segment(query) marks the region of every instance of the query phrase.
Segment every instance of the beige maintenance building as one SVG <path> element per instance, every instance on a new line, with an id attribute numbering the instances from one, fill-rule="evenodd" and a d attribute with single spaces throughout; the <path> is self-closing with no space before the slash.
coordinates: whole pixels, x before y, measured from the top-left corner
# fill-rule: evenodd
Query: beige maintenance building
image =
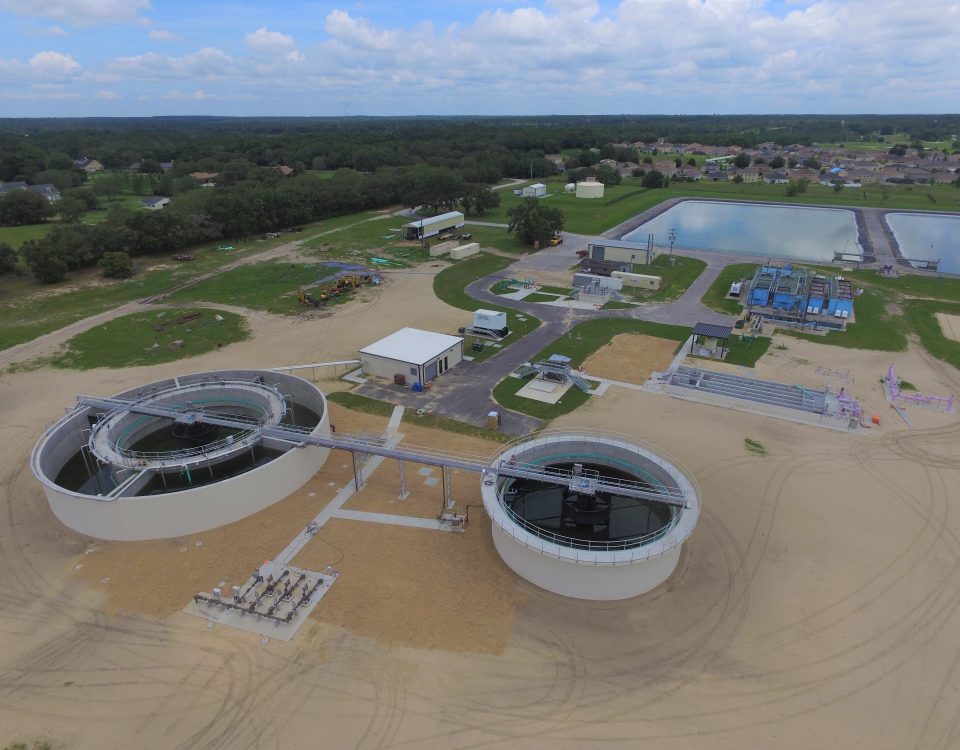
<path id="1" fill-rule="evenodd" d="M 463 339 L 456 336 L 406 327 L 358 351 L 363 371 L 367 375 L 396 380 L 402 384 L 418 382 L 424 385 L 461 361 L 463 357 Z"/>

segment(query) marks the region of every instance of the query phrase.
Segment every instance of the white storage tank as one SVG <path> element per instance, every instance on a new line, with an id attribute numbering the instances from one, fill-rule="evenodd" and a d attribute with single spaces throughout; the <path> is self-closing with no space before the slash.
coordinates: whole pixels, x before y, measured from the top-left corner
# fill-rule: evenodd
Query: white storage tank
<path id="1" fill-rule="evenodd" d="M 574 193 L 576 190 L 576 184 L 574 183 L 567 183 L 564 188 L 564 192 L 567 193 Z"/>
<path id="2" fill-rule="evenodd" d="M 604 197 L 604 184 L 596 181 L 584 181 L 576 184 L 576 198 L 600 198 Z"/>

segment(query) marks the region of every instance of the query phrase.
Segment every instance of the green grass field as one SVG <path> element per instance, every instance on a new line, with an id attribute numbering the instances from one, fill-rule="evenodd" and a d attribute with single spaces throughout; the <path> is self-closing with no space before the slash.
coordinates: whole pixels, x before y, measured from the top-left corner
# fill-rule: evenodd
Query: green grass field
<path id="1" fill-rule="evenodd" d="M 884 276 L 873 270 L 846 272 L 844 275 L 861 283 L 875 286 L 902 295 L 951 301 L 960 300 L 960 279 L 954 278 L 937 277 L 925 275 L 903 275 L 895 277 Z"/>
<path id="2" fill-rule="evenodd" d="M 55 367 L 73 369 L 114 368 L 153 365 L 199 355 L 247 338 L 249 333 L 245 318 L 229 312 L 203 308 L 172 308 L 166 307 L 120 317 L 75 336 L 66 343 L 64 351 L 53 358 L 51 362 Z"/>
<path id="3" fill-rule="evenodd" d="M 490 309 L 506 312 L 510 334 L 499 343 L 506 346 L 540 326 L 540 320 L 530 315 L 518 312 L 509 308 L 487 303 L 482 304 L 465 293 L 464 288 L 475 280 L 502 270 L 513 262 L 512 258 L 482 253 L 450 265 L 435 276 L 433 286 L 434 294 L 446 303 L 471 313 L 479 308 Z M 467 355 L 472 357 L 475 361 L 483 361 L 495 355 L 500 349 L 487 345 L 482 352 L 467 351 Z M 465 324 L 470 322 L 470 316 L 464 316 Z"/>
<path id="4" fill-rule="evenodd" d="M 545 359 L 553 354 L 563 354 L 571 358 L 575 366 L 581 365 L 591 354 L 605 345 L 616 335 L 623 333 L 639 333 L 675 341 L 680 344 L 691 334 L 688 327 L 625 319 L 612 319 L 608 318 L 588 321 L 578 324 L 533 357 L 533 361 Z M 508 376 L 493 389 L 494 399 L 505 407 L 540 419 L 547 420 L 569 413 L 585 403 L 591 396 L 572 386 L 557 404 L 549 404 L 517 396 L 517 392 L 529 381 Z"/>
<path id="5" fill-rule="evenodd" d="M 755 263 L 730 264 L 724 268 L 708 289 L 701 299 L 702 303 L 709 308 L 722 312 L 738 316 L 742 311 L 742 307 L 739 301 L 725 298 L 732 284 L 739 280 L 752 277 L 759 265 Z"/>
<path id="6" fill-rule="evenodd" d="M 744 342 L 738 332 L 734 332 L 728 343 L 728 352 L 724 360 L 728 364 L 749 367 L 754 367 L 756 363 L 768 350 L 772 342 L 771 338 L 763 337 L 757 337 L 752 341 Z"/>
<path id="7" fill-rule="evenodd" d="M 935 316 L 938 311 L 952 315 L 960 315 L 960 303 L 949 303 L 927 300 L 910 300 L 905 302 L 905 318 L 910 330 L 918 335 L 924 348 L 935 357 L 944 361 L 956 368 L 960 369 L 960 343 L 944 336 L 940 325 Z"/>
<path id="8" fill-rule="evenodd" d="M 40 239 L 46 236 L 55 224 L 51 223 L 40 224 L 17 226 L 10 226 L 0 227 L 0 243 L 7 243 L 17 251 L 25 241 Z"/>
<path id="9" fill-rule="evenodd" d="M 652 301 L 669 301 L 679 298 L 700 275 L 708 265 L 702 260 L 677 255 L 673 256 L 674 265 L 670 266 L 670 259 L 668 255 L 661 254 L 655 258 L 651 266 L 640 266 L 639 273 L 661 276 L 662 282 L 661 289 L 651 292 L 645 290 L 625 288 L 624 292 L 631 292 L 634 300 L 639 302 Z"/>
<path id="10" fill-rule="evenodd" d="M 890 302 L 889 295 L 875 289 L 867 288 L 863 295 L 857 296 L 854 303 L 856 322 L 848 324 L 845 331 L 830 331 L 825 336 L 787 331 L 783 331 L 788 335 L 814 342 L 850 348 L 893 352 L 906 350 L 907 344 L 905 318 L 888 310 L 887 306 Z"/>
<path id="11" fill-rule="evenodd" d="M 321 289 L 329 289 L 332 284 L 326 283 L 311 287 L 317 280 L 335 275 L 341 269 L 317 263 L 297 263 L 265 262 L 238 267 L 193 285 L 170 296 L 170 301 L 185 302 L 200 301 L 224 304 L 231 304 L 281 315 L 298 315 L 308 308 L 298 301 L 297 292 L 301 287 L 318 298 Z M 354 298 L 353 293 L 343 293 L 338 297 L 329 297 L 327 306 L 336 306 Z"/>

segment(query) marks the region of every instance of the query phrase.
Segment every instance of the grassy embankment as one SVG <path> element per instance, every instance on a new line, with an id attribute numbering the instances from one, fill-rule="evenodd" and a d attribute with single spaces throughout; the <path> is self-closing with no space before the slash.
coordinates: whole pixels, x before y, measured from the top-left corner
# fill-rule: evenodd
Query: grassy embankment
<path id="1" fill-rule="evenodd" d="M 572 358 L 574 365 L 578 366 L 593 353 L 608 343 L 615 336 L 622 333 L 638 333 L 662 338 L 682 343 L 690 334 L 688 327 L 671 325 L 628 319 L 608 318 L 588 321 L 578 324 L 533 357 L 534 361 L 545 359 L 553 354 L 563 354 Z M 494 388 L 493 395 L 496 401 L 507 408 L 545 420 L 552 419 L 572 411 L 586 402 L 591 396 L 572 386 L 556 404 L 548 404 L 517 396 L 517 392 L 530 380 L 507 377 Z"/>
<path id="2" fill-rule="evenodd" d="M 167 308 L 154 309 L 120 317 L 76 335 L 67 342 L 63 351 L 50 361 L 56 367 L 73 369 L 114 368 L 153 365 L 199 355 L 248 338 L 249 331 L 244 317 L 227 311 L 204 308 Z"/>
<path id="3" fill-rule="evenodd" d="M 25 342 L 87 317 L 107 311 L 128 302 L 157 295 L 180 286 L 233 262 L 297 240 L 303 243 L 300 253 L 323 260 L 343 260 L 361 265 L 367 259 L 353 254 L 371 232 L 382 231 L 382 227 L 366 219 L 382 219 L 383 213 L 365 212 L 335 218 L 307 226 L 302 233 L 285 234 L 273 239 L 249 239 L 235 245 L 234 252 L 216 249 L 224 243 L 214 242 L 188 249 L 195 261 L 179 263 L 170 260 L 169 254 L 134 258 L 139 273 L 129 280 L 105 280 L 97 269 L 86 269 L 57 284 L 40 285 L 28 277 L 0 277 L 0 350 Z M 274 311 L 295 314 L 305 309 L 296 301 L 296 287 L 283 289 L 293 295 L 281 300 L 275 288 L 281 284 L 316 281 L 316 269 L 294 272 L 280 268 L 269 271 L 265 291 L 258 288 L 266 278 L 258 274 L 250 278 L 250 266 L 219 274 L 208 282 L 199 282 L 200 291 L 185 291 L 175 295 L 177 301 L 205 301 L 257 307 L 258 300 L 268 300 Z M 419 248 L 398 248 L 402 253 L 392 257 L 398 268 L 424 258 Z M 322 243 L 329 243 L 333 249 L 325 251 L 319 249 Z M 355 226 L 362 227 L 353 237 L 349 230 Z M 259 269 L 273 264 L 258 264 Z"/>

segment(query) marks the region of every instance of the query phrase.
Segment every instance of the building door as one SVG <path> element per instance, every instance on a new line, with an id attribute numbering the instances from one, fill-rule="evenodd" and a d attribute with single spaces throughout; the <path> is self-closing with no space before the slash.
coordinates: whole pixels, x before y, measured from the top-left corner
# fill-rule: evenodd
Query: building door
<path id="1" fill-rule="evenodd" d="M 424 374 L 424 382 L 428 382 L 437 377 L 438 371 L 438 360 L 430 363 L 425 367 Z"/>
<path id="2" fill-rule="evenodd" d="M 591 258 L 594 260 L 605 260 L 605 246 L 592 245 L 592 251 Z"/>

